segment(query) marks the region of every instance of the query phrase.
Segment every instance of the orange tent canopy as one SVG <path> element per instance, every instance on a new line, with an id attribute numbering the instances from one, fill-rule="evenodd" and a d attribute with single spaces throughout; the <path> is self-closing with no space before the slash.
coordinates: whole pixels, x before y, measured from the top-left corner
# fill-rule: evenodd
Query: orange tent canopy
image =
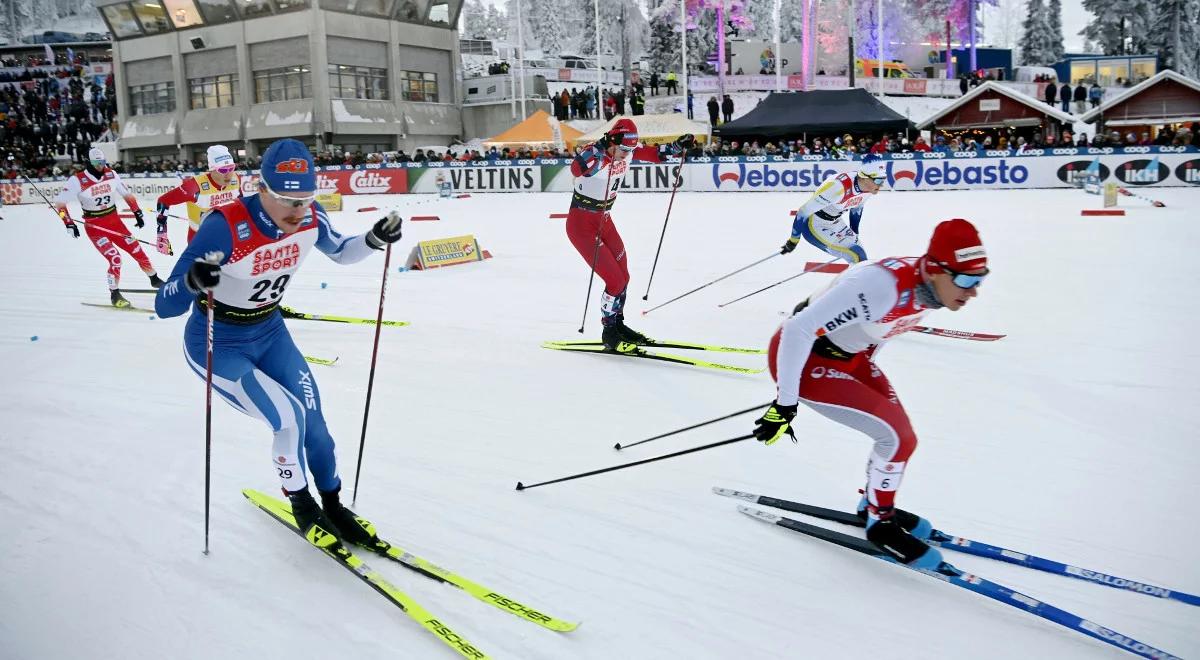
<path id="1" fill-rule="evenodd" d="M 518 147 L 547 146 L 561 144 L 569 144 L 576 140 L 583 133 L 565 124 L 559 123 L 560 137 L 556 139 L 553 123 L 554 121 L 548 113 L 539 109 L 522 122 L 503 132 L 484 141 L 484 147 Z"/>

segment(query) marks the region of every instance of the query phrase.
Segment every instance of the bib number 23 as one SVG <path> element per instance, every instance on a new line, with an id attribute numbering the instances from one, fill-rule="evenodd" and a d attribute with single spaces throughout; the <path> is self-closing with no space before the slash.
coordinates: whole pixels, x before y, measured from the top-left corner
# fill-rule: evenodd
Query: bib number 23
<path id="1" fill-rule="evenodd" d="M 290 279 L 290 274 L 284 274 L 273 280 L 269 278 L 260 280 L 256 282 L 252 285 L 254 291 L 248 300 L 259 303 L 268 303 L 276 300 L 283 294 Z"/>

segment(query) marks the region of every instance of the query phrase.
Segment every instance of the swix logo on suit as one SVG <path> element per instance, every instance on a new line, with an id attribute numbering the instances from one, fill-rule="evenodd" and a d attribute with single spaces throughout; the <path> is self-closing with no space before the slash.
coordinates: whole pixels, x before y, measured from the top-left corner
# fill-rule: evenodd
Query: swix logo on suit
<path id="1" fill-rule="evenodd" d="M 267 246 L 254 252 L 253 259 L 253 268 L 251 272 L 252 276 L 275 270 L 277 271 L 297 267 L 301 254 L 300 247 L 294 244 L 274 248 Z"/>

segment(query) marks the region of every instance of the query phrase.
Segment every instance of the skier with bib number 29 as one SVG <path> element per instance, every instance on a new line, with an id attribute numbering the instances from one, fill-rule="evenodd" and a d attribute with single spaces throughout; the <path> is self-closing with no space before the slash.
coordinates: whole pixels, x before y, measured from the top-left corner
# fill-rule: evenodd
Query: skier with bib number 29
<path id="1" fill-rule="evenodd" d="M 156 299 L 156 312 L 164 319 L 192 311 L 184 332 L 186 362 L 197 375 L 206 377 L 207 291 L 213 292 L 213 388 L 239 410 L 268 424 L 273 432 L 272 460 L 300 530 L 312 541 L 316 527 L 344 541 L 371 546 L 376 539 L 372 526 L 339 502 L 341 486 L 332 439 L 323 416 L 319 392 L 305 359 L 292 340 L 279 309 L 285 290 L 306 257 L 315 248 L 339 264 L 355 263 L 401 238 L 401 217 L 394 211 L 378 221 L 367 233 L 346 237 L 334 230 L 323 207 L 315 201 L 316 179 L 312 156 L 303 144 L 290 138 L 274 142 L 263 155 L 258 192 L 213 209 L 205 218 Z M 321 508 L 309 492 L 306 465 L 321 496 Z"/>

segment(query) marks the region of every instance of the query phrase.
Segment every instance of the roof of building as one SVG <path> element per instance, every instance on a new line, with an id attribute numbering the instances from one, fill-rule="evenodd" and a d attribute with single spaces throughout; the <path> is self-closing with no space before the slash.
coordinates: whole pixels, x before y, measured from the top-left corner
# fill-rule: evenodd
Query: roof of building
<path id="1" fill-rule="evenodd" d="M 1094 123 L 1102 115 L 1110 112 L 1112 108 L 1129 101 L 1138 95 L 1166 80 L 1178 83 L 1194 90 L 1200 93 L 1200 82 L 1171 70 L 1164 70 L 1130 88 L 1124 93 L 1104 101 L 1100 105 L 1081 116 L 1080 120 L 1089 123 Z M 1133 119 L 1148 121 L 1140 123 L 1174 123 L 1187 120 L 1200 112 L 1194 111 L 1180 114 L 1176 113 L 1170 116 L 1149 117 L 1144 115 L 1135 118 L 1123 117 L 1113 117 L 1105 123 L 1115 121 L 1128 126 Z"/>
<path id="2" fill-rule="evenodd" d="M 1075 117 L 1011 87 L 995 81 L 987 81 L 967 93 L 954 102 L 923 121 L 917 125 L 917 129 L 925 129 L 937 124 L 940 119 L 952 114 L 981 95 L 991 91 L 1010 98 L 1018 103 L 1029 107 L 1044 115 L 1064 123 L 1070 124 L 1075 121 Z"/>

